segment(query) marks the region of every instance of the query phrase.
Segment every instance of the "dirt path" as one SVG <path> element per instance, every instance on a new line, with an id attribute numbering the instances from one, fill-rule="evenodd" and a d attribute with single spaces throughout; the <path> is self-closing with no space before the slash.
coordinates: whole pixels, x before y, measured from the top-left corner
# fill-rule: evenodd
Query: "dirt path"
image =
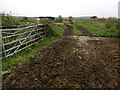
<path id="1" fill-rule="evenodd" d="M 119 53 L 118 48 L 118 44 L 117 40 L 109 38 L 96 37 L 82 36 L 71 36 L 67 37 L 64 37 L 55 41 L 47 48 L 41 51 L 43 52 L 37 56 L 36 57 L 31 59 L 29 64 L 26 65 L 12 74 L 7 77 L 3 82 L 3 87 L 6 88 L 113 88 L 118 87 L 118 72 L 116 71 L 120 68 L 118 68 L 118 64 L 119 58 L 118 59 Z"/>
<path id="2" fill-rule="evenodd" d="M 69 25 L 65 24 L 67 28 L 64 29 L 64 34 L 65 36 L 72 35 L 73 35 L 73 27 Z"/>
<path id="3" fill-rule="evenodd" d="M 77 29 L 81 31 L 85 36 L 93 36 L 93 34 L 87 29 L 85 27 L 76 25 Z"/>
<path id="4" fill-rule="evenodd" d="M 89 30 L 82 26 L 75 25 L 78 30 L 82 33 L 85 35 L 83 36 L 91 36 L 92 38 L 93 35 Z M 67 28 L 64 29 L 64 34 L 65 36 L 72 35 L 73 35 L 73 27 L 64 23 L 65 24 Z"/>

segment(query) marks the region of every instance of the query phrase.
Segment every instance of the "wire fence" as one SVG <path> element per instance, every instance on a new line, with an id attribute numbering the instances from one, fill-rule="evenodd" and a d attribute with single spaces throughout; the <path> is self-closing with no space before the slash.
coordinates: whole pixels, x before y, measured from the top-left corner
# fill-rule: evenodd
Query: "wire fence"
<path id="1" fill-rule="evenodd" d="M 25 27 L 23 28 L 7 29 L 0 29 L 0 39 L 1 37 L 0 42 L 0 59 L 8 58 L 10 56 L 14 55 L 14 54 L 23 50 L 37 43 L 44 38 L 45 38 L 48 27 L 48 24 L 37 24 L 39 25 L 34 25 Z"/>

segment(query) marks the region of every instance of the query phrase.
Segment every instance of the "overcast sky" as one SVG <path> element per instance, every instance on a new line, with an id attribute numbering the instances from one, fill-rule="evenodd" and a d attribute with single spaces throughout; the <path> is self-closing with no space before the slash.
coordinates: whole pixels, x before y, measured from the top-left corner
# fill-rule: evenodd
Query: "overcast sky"
<path id="1" fill-rule="evenodd" d="M 120 0 L 0 0 L 0 12 L 7 12 L 11 11 L 14 14 L 20 16 L 33 16 L 31 17 L 38 16 L 56 16 L 61 15 L 65 17 L 72 16 L 78 17 L 81 16 L 91 16 L 95 15 L 99 17 L 118 17 L 118 3 Z"/>

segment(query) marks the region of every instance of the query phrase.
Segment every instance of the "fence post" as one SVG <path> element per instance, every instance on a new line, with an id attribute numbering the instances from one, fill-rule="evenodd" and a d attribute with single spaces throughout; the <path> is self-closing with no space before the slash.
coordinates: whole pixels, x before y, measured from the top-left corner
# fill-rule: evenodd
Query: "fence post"
<path id="1" fill-rule="evenodd" d="M 0 56 L 2 59 L 7 57 L 6 56 L 6 55 L 4 43 L 2 33 L 2 31 L 0 31 L 0 47 L 1 51 L 0 52 L 2 52 Z M 5 55 L 2 54 L 3 52 L 4 54 Z"/>
<path id="2" fill-rule="evenodd" d="M 45 24 L 43 24 L 43 30 L 44 36 L 43 34 L 42 39 L 45 37 L 45 32 L 44 34 L 45 30 Z"/>
<path id="3" fill-rule="evenodd" d="M 1 33 L 1 30 L 0 30 L 0 51 L 1 53 L 0 53 L 0 90 L 2 89 L 2 33 Z M 0 16 L 0 26 L 2 26 L 2 16 Z M 1 28 L 0 29 L 1 29 Z"/>
<path id="4" fill-rule="evenodd" d="M 37 29 L 36 33 L 37 31 L 37 39 L 38 37 L 37 43 L 39 43 L 39 32 Z M 37 24 L 37 28 L 39 29 L 39 26 Z"/>
<path id="5" fill-rule="evenodd" d="M 48 24 L 45 24 L 44 27 L 44 37 L 48 36 L 47 35 Z"/>

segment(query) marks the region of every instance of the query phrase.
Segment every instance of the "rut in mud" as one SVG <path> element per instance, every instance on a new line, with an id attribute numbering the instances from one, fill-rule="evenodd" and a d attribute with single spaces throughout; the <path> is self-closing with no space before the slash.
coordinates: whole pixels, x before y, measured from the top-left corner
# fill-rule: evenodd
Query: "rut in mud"
<path id="1" fill-rule="evenodd" d="M 53 42 L 50 46 L 42 50 L 42 52 L 34 58 L 31 59 L 29 64 L 26 65 L 7 77 L 3 82 L 3 87 L 6 88 L 113 88 L 118 87 L 118 80 L 119 82 L 118 75 L 118 65 L 119 57 L 118 59 L 119 54 L 118 47 L 118 41 L 114 39 L 110 38 L 95 37 L 83 36 L 67 36 Z"/>
<path id="2" fill-rule="evenodd" d="M 93 34 L 87 29 L 85 27 L 76 25 L 77 29 L 81 31 L 85 36 L 93 36 Z"/>
<path id="3" fill-rule="evenodd" d="M 90 37 L 94 36 L 88 29 L 82 26 L 79 26 L 75 24 L 76 28 L 77 29 L 85 36 L 92 36 Z M 64 35 L 68 36 L 69 35 L 73 35 L 73 26 L 71 26 L 67 24 L 66 25 L 65 23 L 66 27 L 64 30 Z"/>
<path id="4" fill-rule="evenodd" d="M 69 25 L 65 24 L 66 26 L 66 28 L 64 30 L 64 35 L 67 36 L 73 35 L 73 27 Z"/>

